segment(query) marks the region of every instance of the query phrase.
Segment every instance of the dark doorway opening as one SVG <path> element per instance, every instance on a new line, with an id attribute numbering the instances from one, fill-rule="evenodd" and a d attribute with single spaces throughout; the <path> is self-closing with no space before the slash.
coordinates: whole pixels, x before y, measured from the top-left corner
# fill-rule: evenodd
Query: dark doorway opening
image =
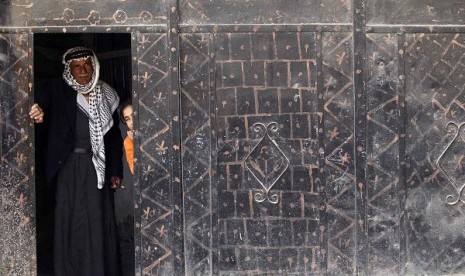
<path id="1" fill-rule="evenodd" d="M 34 34 L 34 89 L 37 94 L 50 80 L 62 77 L 63 67 L 61 63 L 62 56 L 68 48 L 79 46 L 85 46 L 95 51 L 100 63 L 100 79 L 106 82 L 116 90 L 120 98 L 120 105 L 131 99 L 132 83 L 131 35 L 127 33 L 55 33 L 51 34 Z M 36 138 L 35 142 L 36 154 L 36 191 L 37 259 L 38 275 L 53 275 L 53 242 L 54 208 L 55 201 L 54 196 L 54 187 L 46 185 L 43 176 L 44 142 L 41 133 L 40 126 L 36 126 Z M 124 189 L 120 189 L 115 192 L 115 204 L 116 218 L 120 243 L 121 265 L 122 275 L 134 275 L 134 214 L 133 181 L 125 157 L 123 156 L 124 175 L 123 184 Z M 126 128 L 120 121 L 120 128 L 124 139 Z"/>

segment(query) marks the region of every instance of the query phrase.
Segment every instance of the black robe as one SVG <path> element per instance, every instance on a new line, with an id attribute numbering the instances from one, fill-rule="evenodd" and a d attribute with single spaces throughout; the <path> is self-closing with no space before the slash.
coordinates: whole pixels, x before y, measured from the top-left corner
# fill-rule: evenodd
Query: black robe
<path id="1" fill-rule="evenodd" d="M 38 104 L 44 111 L 44 123 L 38 125 L 39 135 L 43 135 L 42 139 L 46 140 L 46 148 L 44 148 L 45 162 L 45 177 L 47 183 L 51 183 L 60 168 L 63 166 L 64 162 L 71 152 L 75 143 L 75 138 L 77 103 L 77 92 L 70 87 L 61 79 L 53 81 L 42 91 L 38 91 L 35 96 Z M 123 171 L 122 157 L 123 155 L 123 142 L 119 126 L 119 117 L 116 110 L 113 115 L 114 124 L 104 136 L 106 167 L 105 175 L 108 179 L 111 176 L 118 176 L 122 177 Z"/>
<path id="2" fill-rule="evenodd" d="M 48 183 L 56 183 L 54 241 L 54 263 L 56 276 L 111 275 L 119 276 L 119 266 L 118 241 L 114 209 L 113 190 L 107 185 L 102 189 L 98 189 L 96 172 L 92 162 L 92 155 L 88 153 L 77 153 L 73 152 L 74 147 L 91 149 L 88 121 L 87 117 L 77 108 L 76 92 L 62 81 L 53 83 L 46 93 L 42 93 L 38 103 L 44 110 L 44 119 L 47 138 L 45 174 Z M 114 124 L 104 137 L 106 162 L 106 177 L 114 175 L 122 177 L 122 138 L 120 133 L 117 112 L 113 116 Z"/>

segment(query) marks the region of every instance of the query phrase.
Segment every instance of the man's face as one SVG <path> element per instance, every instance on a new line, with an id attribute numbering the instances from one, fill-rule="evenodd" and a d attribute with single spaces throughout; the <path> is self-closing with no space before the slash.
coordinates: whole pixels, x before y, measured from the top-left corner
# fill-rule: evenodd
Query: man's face
<path id="1" fill-rule="evenodd" d="M 75 60 L 71 61 L 70 66 L 71 73 L 76 80 L 80 85 L 85 85 L 89 83 L 92 79 L 93 71 L 94 70 L 92 64 L 91 58 L 89 56 L 89 58 L 81 60 Z"/>
<path id="2" fill-rule="evenodd" d="M 126 107 L 125 107 L 122 113 L 124 120 L 127 125 L 129 130 L 133 130 L 133 109 L 131 105 L 130 105 Z"/>

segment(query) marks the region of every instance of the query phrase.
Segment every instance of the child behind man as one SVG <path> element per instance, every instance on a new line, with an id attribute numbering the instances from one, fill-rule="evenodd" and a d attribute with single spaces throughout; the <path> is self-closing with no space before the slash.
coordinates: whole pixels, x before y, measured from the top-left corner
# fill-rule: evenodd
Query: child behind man
<path id="1" fill-rule="evenodd" d="M 127 133 L 127 137 L 124 140 L 124 145 L 125 153 L 127 161 L 131 174 L 134 174 L 134 154 L 133 131 L 134 133 L 133 126 L 133 111 L 132 102 L 128 101 L 121 106 L 120 113 L 121 118 L 123 123 L 127 125 L 128 129 Z"/>

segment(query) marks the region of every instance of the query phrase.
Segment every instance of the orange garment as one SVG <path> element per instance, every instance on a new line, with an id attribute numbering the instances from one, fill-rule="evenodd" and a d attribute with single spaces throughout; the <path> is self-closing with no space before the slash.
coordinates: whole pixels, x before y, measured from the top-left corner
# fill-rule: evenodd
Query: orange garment
<path id="1" fill-rule="evenodd" d="M 127 136 L 124 140 L 124 143 L 125 153 L 128 165 L 132 175 L 133 173 L 134 175 L 134 147 L 133 140 L 132 140 L 128 137 Z"/>

